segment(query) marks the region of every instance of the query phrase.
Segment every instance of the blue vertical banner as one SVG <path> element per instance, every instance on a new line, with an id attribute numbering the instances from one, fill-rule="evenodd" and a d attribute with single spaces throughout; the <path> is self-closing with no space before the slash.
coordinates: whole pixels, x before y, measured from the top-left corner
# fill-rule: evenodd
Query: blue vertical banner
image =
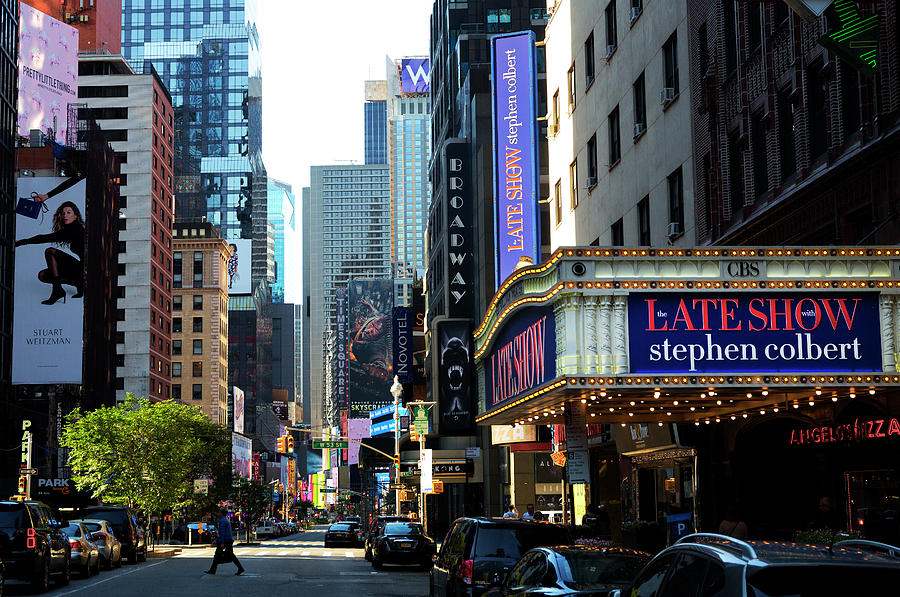
<path id="1" fill-rule="evenodd" d="M 393 329 L 393 345 L 394 373 L 399 379 L 400 383 L 412 383 L 414 366 L 413 357 L 412 311 L 408 306 L 393 307 L 392 321 Z"/>
<path id="2" fill-rule="evenodd" d="M 494 171 L 496 206 L 495 218 L 496 250 L 496 282 L 497 288 L 521 264 L 536 264 L 540 258 L 539 221 L 539 180 L 535 38 L 533 31 L 524 31 L 492 37 L 491 43 L 493 108 Z"/>

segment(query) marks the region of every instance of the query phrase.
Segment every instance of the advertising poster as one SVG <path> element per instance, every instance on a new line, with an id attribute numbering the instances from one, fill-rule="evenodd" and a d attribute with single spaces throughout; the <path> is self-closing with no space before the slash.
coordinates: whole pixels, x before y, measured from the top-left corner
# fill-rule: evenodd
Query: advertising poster
<path id="1" fill-rule="evenodd" d="M 533 32 L 527 31 L 495 36 L 491 40 L 492 64 L 496 215 L 497 287 L 521 264 L 536 264 L 540 257 L 538 196 L 539 184 L 535 69 L 535 37 Z"/>
<path id="2" fill-rule="evenodd" d="M 235 385 L 233 388 L 234 412 L 234 431 L 237 433 L 244 434 L 244 412 L 245 396 L 243 390 Z"/>
<path id="3" fill-rule="evenodd" d="M 69 104 L 77 103 L 77 85 L 79 38 L 78 30 L 39 11 L 20 1 L 18 76 L 19 83 L 17 105 L 18 120 L 17 131 L 20 136 L 28 136 L 31 129 L 38 129 L 46 133 L 50 130 L 54 132 L 53 138 L 60 143 L 66 144 Z"/>
<path id="4" fill-rule="evenodd" d="M 347 311 L 347 290 L 344 286 L 335 288 L 336 296 L 336 314 L 334 376 L 336 391 L 336 401 L 340 409 L 346 409 L 349 404 L 349 369 L 348 365 L 349 339 L 349 325 Z"/>
<path id="5" fill-rule="evenodd" d="M 394 307 L 392 320 L 393 330 L 393 365 L 395 374 L 401 384 L 412 383 L 414 375 L 413 338 L 412 310 L 408 307 Z"/>
<path id="6" fill-rule="evenodd" d="M 236 433 L 232 433 L 232 460 L 234 473 L 245 478 L 250 479 L 252 475 L 252 440 Z"/>
<path id="7" fill-rule="evenodd" d="M 401 93 L 428 93 L 430 90 L 430 58 L 405 58 L 401 60 Z"/>
<path id="8" fill-rule="evenodd" d="M 438 323 L 438 350 L 439 402 L 438 406 L 439 416 L 439 428 L 441 435 L 467 434 L 471 431 L 474 424 L 473 393 L 473 378 L 471 324 L 467 321 L 444 321 Z"/>
<path id="9" fill-rule="evenodd" d="M 348 437 L 352 440 L 358 440 L 371 437 L 371 421 L 367 418 L 362 418 L 358 419 L 348 419 Z M 359 463 L 359 457 L 360 445 L 349 441 L 348 452 L 348 465 L 354 465 Z"/>
<path id="10" fill-rule="evenodd" d="M 21 209 L 15 214 L 16 224 L 15 275 L 12 383 L 17 384 L 80 384 L 82 380 L 84 275 L 85 245 L 85 194 L 86 184 L 84 180 L 52 177 L 22 177 L 17 179 L 18 205 L 30 204 L 34 211 L 23 214 Z M 52 195 L 42 203 L 33 203 L 32 194 Z"/>
<path id="11" fill-rule="evenodd" d="M 251 294 L 252 289 L 251 282 L 251 251 L 252 239 L 226 239 L 233 253 L 229 258 L 227 263 L 228 283 L 228 289 L 229 295 L 234 295 Z"/>
<path id="12" fill-rule="evenodd" d="M 369 412 L 394 401 L 389 391 L 393 381 L 391 313 L 393 308 L 393 280 L 367 280 L 349 282 L 349 326 L 350 418 L 364 418 L 369 416 Z"/>
<path id="13" fill-rule="evenodd" d="M 873 372 L 882 370 L 882 351 L 877 293 L 819 292 L 818 293 L 703 293 L 684 295 L 658 293 L 635 293 L 628 296 L 629 360 L 631 372 L 638 373 L 787 372 L 821 371 L 838 372 Z"/>

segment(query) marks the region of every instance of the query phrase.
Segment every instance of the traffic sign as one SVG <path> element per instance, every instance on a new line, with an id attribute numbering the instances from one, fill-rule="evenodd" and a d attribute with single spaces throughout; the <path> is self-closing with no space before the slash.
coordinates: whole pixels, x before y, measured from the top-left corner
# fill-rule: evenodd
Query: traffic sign
<path id="1" fill-rule="evenodd" d="M 38 472 L 36 468 L 21 468 L 23 469 L 19 469 L 19 473 L 24 475 L 35 474 Z"/>
<path id="2" fill-rule="evenodd" d="M 401 477 L 412 477 L 416 475 L 417 471 L 411 470 L 407 470 L 409 471 L 401 471 L 400 474 Z"/>
<path id="3" fill-rule="evenodd" d="M 388 488 L 389 491 L 405 490 L 405 485 L 396 483 L 391 483 Z"/>
<path id="4" fill-rule="evenodd" d="M 348 449 L 349 442 L 344 440 L 313 440 L 313 449 Z"/>
<path id="5" fill-rule="evenodd" d="M 433 480 L 432 483 L 432 493 L 437 494 L 439 494 L 443 492 L 443 481 L 437 480 Z"/>
<path id="6" fill-rule="evenodd" d="M 338 489 L 334 488 L 330 488 L 326 487 L 320 489 L 320 493 L 336 493 Z"/>
<path id="7" fill-rule="evenodd" d="M 193 483 L 194 483 L 194 493 L 208 495 L 209 483 L 209 479 L 195 479 Z"/>
<path id="8" fill-rule="evenodd" d="M 420 434 L 427 434 L 429 429 L 429 421 L 428 412 L 425 407 L 418 407 L 415 412 L 415 418 L 413 424 L 416 431 Z"/>

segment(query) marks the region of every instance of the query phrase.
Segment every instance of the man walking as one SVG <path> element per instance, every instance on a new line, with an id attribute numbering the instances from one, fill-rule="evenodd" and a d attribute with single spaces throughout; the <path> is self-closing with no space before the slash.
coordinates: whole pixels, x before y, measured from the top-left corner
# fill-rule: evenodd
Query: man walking
<path id="1" fill-rule="evenodd" d="M 217 547 L 211 567 L 205 573 L 214 575 L 219 563 L 233 562 L 238 569 L 235 575 L 241 575 L 244 571 L 244 569 L 234 554 L 233 549 L 233 538 L 231 526 L 226 509 L 222 508 L 220 511 L 220 519 L 218 525 Z"/>

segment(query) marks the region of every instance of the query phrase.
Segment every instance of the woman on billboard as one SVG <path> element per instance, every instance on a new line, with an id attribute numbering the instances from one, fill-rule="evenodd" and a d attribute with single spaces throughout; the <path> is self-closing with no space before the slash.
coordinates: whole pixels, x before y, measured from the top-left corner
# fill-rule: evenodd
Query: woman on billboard
<path id="1" fill-rule="evenodd" d="M 46 268 L 41 270 L 37 276 L 39 280 L 52 286 L 51 295 L 41 304 L 54 305 L 61 297 L 65 303 L 66 293 L 61 284 L 73 285 L 77 290 L 72 298 L 82 298 L 84 289 L 84 269 L 83 262 L 85 251 L 85 225 L 79 209 L 72 201 L 64 201 L 55 211 L 52 224 L 52 233 L 38 235 L 24 239 L 20 239 L 15 242 L 16 246 L 31 244 L 54 243 L 59 247 L 48 247 L 45 251 Z M 67 247 L 73 255 L 62 251 L 60 247 Z M 45 200 L 46 196 L 37 195 L 40 199 Z"/>

